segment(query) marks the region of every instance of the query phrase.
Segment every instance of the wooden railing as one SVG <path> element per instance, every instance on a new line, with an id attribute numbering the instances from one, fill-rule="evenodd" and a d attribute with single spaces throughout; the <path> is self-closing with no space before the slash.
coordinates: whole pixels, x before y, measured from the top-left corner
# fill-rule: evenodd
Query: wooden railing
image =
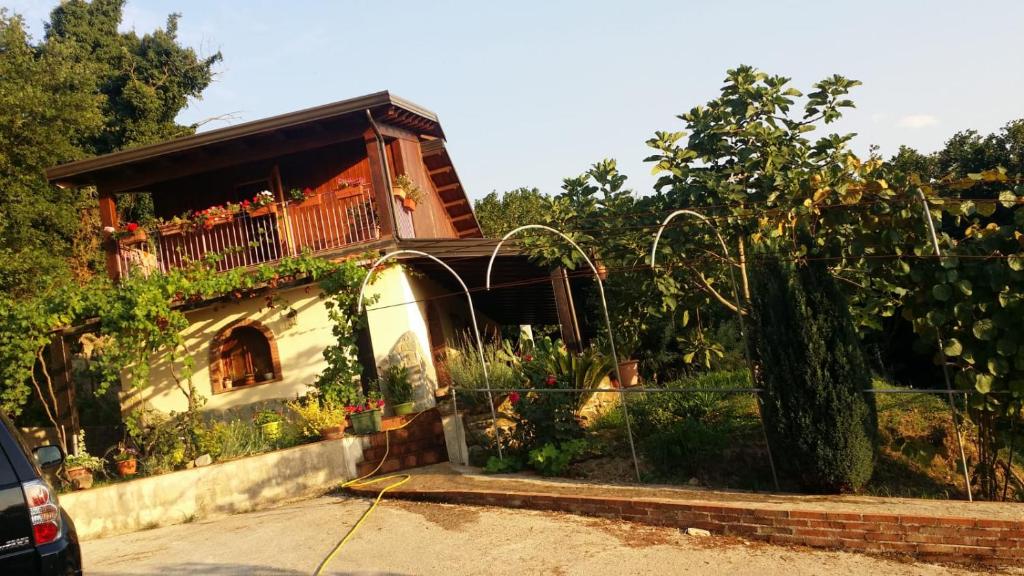
<path id="1" fill-rule="evenodd" d="M 208 221 L 201 226 L 162 225 L 144 240 L 128 243 L 122 242 L 117 245 L 118 270 L 122 277 L 135 273 L 166 272 L 215 255 L 215 265 L 218 271 L 259 265 L 306 252 L 317 253 L 379 239 L 379 225 L 372 194 L 368 187 L 358 186 L 312 196 L 301 202 L 290 202 L 270 204 L 259 209 Z"/>

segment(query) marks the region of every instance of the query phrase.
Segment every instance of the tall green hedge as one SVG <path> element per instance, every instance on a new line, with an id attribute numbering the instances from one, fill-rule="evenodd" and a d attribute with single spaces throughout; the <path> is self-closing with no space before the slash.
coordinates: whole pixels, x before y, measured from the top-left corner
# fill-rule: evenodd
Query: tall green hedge
<path id="1" fill-rule="evenodd" d="M 862 392 L 870 387 L 870 378 L 849 313 L 846 300 L 826 267 L 820 262 L 791 263 L 769 258 L 757 261 L 751 270 L 751 307 L 749 337 L 753 356 L 756 360 L 758 385 L 764 389 L 764 418 L 777 466 L 783 477 L 807 491 L 820 492 L 852 491 L 863 487 L 871 477 L 876 453 L 877 418 L 874 396 Z"/>

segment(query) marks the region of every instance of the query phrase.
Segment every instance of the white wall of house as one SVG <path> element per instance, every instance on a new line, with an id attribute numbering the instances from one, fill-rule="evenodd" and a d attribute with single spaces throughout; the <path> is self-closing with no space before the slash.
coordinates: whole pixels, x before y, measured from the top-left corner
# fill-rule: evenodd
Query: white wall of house
<path id="1" fill-rule="evenodd" d="M 190 326 L 185 332 L 186 342 L 194 360 L 193 384 L 208 399 L 203 410 L 222 410 L 274 399 L 289 399 L 306 393 L 325 365 L 322 353 L 324 348 L 332 343 L 331 324 L 318 286 L 312 285 L 278 292 L 279 299 L 274 308 L 267 308 L 263 296 L 220 304 L 188 313 Z M 232 324 L 243 319 L 257 320 L 272 331 L 277 344 L 282 371 L 282 380 L 213 394 L 210 378 L 210 346 L 217 334 Z M 134 407 L 141 398 L 149 408 L 165 412 L 186 410 L 187 400 L 176 386 L 165 362 L 159 362 L 152 367 L 149 386 L 135 391 L 127 390 L 126 409 Z M 296 311 L 294 318 L 288 318 L 286 314 L 289 308 Z"/>
<path id="2" fill-rule="evenodd" d="M 206 400 L 203 410 L 226 410 L 265 401 L 294 398 L 307 393 L 318 375 L 325 368 L 322 350 L 334 342 L 329 318 L 319 288 L 315 285 L 279 291 L 275 308 L 267 308 L 263 297 L 219 304 L 188 313 L 190 325 L 184 335 L 194 362 L 193 383 Z M 368 319 L 371 342 L 377 366 L 384 366 L 397 354 L 410 369 L 419 410 L 433 407 L 437 376 L 432 359 L 427 320 L 429 301 L 420 301 L 449 291 L 427 278 L 407 273 L 402 267 L 394 266 L 377 272 L 367 291 L 368 297 L 376 296 L 376 303 L 368 306 Z M 282 374 L 281 380 L 214 394 L 210 373 L 211 345 L 215 337 L 225 329 L 240 320 L 257 320 L 271 330 L 277 344 Z M 147 407 L 164 412 L 183 412 L 187 406 L 186 398 L 176 386 L 166 362 L 155 362 L 150 374 L 150 386 L 139 389 L 126 388 L 123 405 L 126 411 L 132 411 L 142 400 Z M 468 315 L 464 298 L 455 296 L 437 301 L 446 338 L 452 335 L 451 318 L 462 318 Z M 297 313 L 290 319 L 286 314 L 290 308 Z"/>

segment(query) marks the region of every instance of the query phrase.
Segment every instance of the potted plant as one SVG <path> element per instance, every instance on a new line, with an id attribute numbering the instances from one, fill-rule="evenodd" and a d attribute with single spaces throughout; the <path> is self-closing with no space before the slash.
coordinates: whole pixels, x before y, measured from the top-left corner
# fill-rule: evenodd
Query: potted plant
<path id="1" fill-rule="evenodd" d="M 281 433 L 282 415 L 276 411 L 266 408 L 257 411 L 254 415 L 253 420 L 256 425 L 259 426 L 264 437 L 269 440 L 275 440 L 280 437 Z"/>
<path id="2" fill-rule="evenodd" d="M 244 385 L 252 385 L 256 383 L 256 377 L 254 372 L 246 372 L 244 375 Z"/>
<path id="3" fill-rule="evenodd" d="M 346 406 L 345 410 L 348 416 L 355 434 L 368 434 L 381 431 L 382 425 L 382 409 L 384 405 L 384 401 L 376 397 L 372 392 L 369 397 L 357 403 Z"/>
<path id="4" fill-rule="evenodd" d="M 402 203 L 404 208 L 409 211 L 414 211 L 418 203 L 422 202 L 423 198 L 423 194 L 418 185 L 414 182 L 405 174 L 401 174 L 396 178 L 394 190 L 402 190 L 404 194 L 402 198 Z"/>
<path id="5" fill-rule="evenodd" d="M 411 414 L 416 406 L 413 400 L 413 388 L 409 376 L 409 369 L 398 361 L 394 361 L 386 368 L 381 384 L 381 389 L 385 391 L 389 402 L 395 415 L 400 416 Z"/>
<path id="6" fill-rule="evenodd" d="M 64 467 L 67 478 L 75 490 L 82 490 L 90 488 L 93 484 L 93 473 L 103 469 L 103 460 L 88 453 L 85 444 L 85 436 L 84 431 L 80 431 L 74 438 L 75 454 L 68 456 L 64 462 Z"/>
<path id="7" fill-rule="evenodd" d="M 113 458 L 119 474 L 122 477 L 129 477 L 137 474 L 137 455 L 136 451 L 125 446 L 123 442 L 118 444 L 118 451 Z"/>
<path id="8" fill-rule="evenodd" d="M 337 407 L 335 403 L 329 400 L 322 399 L 312 394 L 303 399 L 287 403 L 288 408 L 298 416 L 301 434 L 307 438 L 314 438 L 318 437 L 324 440 L 343 439 L 346 422 L 345 412 Z"/>

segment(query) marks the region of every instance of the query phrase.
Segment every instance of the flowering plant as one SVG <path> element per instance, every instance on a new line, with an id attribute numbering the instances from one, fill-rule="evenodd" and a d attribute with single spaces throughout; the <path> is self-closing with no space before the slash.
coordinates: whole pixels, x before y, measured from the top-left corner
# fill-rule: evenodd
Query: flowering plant
<path id="1" fill-rule="evenodd" d="M 260 208 L 272 204 L 274 201 L 274 197 L 273 193 L 267 190 L 263 190 L 255 195 L 249 203 L 255 208 Z"/>
<path id="2" fill-rule="evenodd" d="M 303 189 L 294 188 L 290 190 L 288 194 L 291 201 L 298 203 L 300 203 L 304 201 L 313 194 L 312 188 L 307 187 Z"/>
<path id="3" fill-rule="evenodd" d="M 358 414 L 383 408 L 385 403 L 375 391 L 371 391 L 366 397 L 360 396 L 360 399 L 356 403 L 347 405 L 345 408 L 345 412 L 349 414 Z"/>
<path id="4" fill-rule="evenodd" d="M 85 443 L 85 434 L 83 430 L 73 437 L 75 449 L 75 453 L 66 457 L 64 464 L 65 469 L 70 469 L 80 467 L 85 468 L 91 471 L 98 471 L 103 469 L 104 461 L 100 458 L 92 455 L 87 451 Z"/>
<path id="5" fill-rule="evenodd" d="M 116 239 L 120 239 L 133 236 L 140 228 L 136 222 L 128 222 L 123 224 L 118 228 L 116 228 L 109 226 L 104 227 L 103 231 Z"/>
<path id="6" fill-rule="evenodd" d="M 118 452 L 113 457 L 114 462 L 120 462 L 135 459 L 138 453 L 137 451 L 126 446 L 123 441 L 118 444 Z"/>

